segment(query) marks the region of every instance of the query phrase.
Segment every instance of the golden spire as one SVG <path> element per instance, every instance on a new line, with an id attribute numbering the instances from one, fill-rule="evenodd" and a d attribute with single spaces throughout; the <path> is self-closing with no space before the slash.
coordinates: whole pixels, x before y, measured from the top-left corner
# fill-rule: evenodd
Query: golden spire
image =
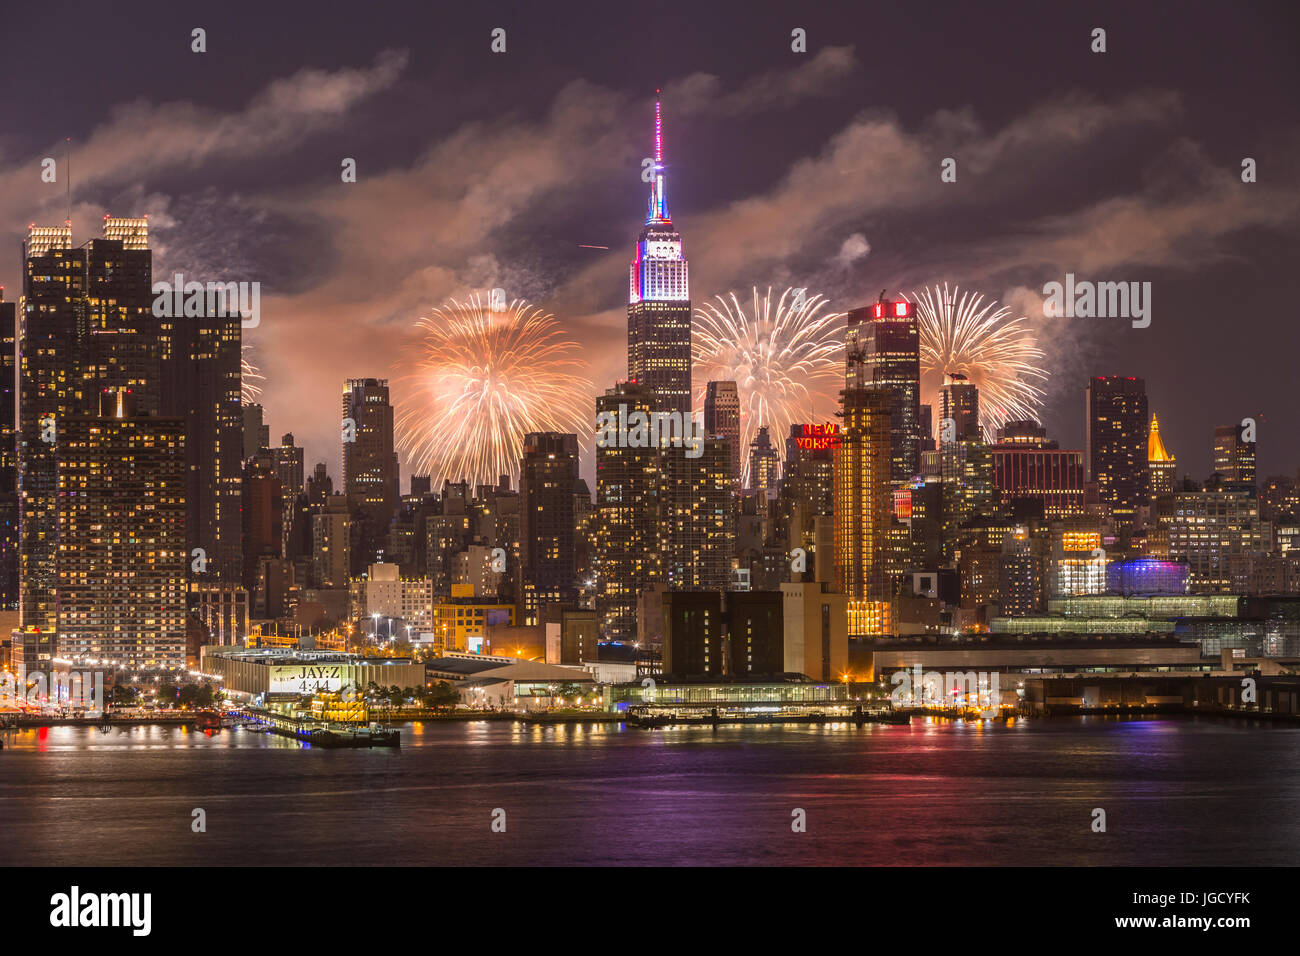
<path id="1" fill-rule="evenodd" d="M 1149 429 L 1148 452 L 1148 461 L 1152 463 L 1157 462 L 1174 462 L 1176 457 L 1168 453 L 1160 437 L 1157 417 L 1153 414 Z"/>

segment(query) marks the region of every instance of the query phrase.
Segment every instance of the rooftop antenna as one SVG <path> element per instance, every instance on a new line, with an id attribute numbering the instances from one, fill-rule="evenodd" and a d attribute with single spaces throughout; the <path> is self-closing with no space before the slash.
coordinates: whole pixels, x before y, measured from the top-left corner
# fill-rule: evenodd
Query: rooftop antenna
<path id="1" fill-rule="evenodd" d="M 66 223 L 70 230 L 71 226 L 71 214 L 72 210 L 71 197 L 71 138 L 66 136 L 67 150 L 66 172 L 67 188 L 67 205 L 68 209 Z"/>

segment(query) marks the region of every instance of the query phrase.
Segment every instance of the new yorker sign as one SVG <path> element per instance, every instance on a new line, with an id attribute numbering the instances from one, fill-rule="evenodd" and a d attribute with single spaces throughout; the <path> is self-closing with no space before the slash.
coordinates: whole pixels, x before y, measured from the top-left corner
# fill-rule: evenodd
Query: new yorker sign
<path id="1" fill-rule="evenodd" d="M 832 450 L 837 449 L 841 446 L 841 431 L 839 425 L 835 423 L 805 424 L 795 426 L 795 441 L 798 449 L 808 451 Z"/>

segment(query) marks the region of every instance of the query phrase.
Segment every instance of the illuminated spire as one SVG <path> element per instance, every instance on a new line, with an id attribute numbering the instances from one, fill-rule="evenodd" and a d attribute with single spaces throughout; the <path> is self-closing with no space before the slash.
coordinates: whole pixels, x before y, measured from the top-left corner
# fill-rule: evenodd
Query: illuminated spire
<path id="1" fill-rule="evenodd" d="M 1175 457 L 1168 453 L 1160 437 L 1157 417 L 1153 414 L 1149 429 L 1148 452 L 1148 462 L 1175 462 Z"/>
<path id="2" fill-rule="evenodd" d="M 661 101 L 659 97 L 660 91 L 656 90 L 654 152 L 654 176 L 647 217 L 646 225 L 666 224 L 671 225 L 671 219 L 667 209 L 664 175 Z"/>

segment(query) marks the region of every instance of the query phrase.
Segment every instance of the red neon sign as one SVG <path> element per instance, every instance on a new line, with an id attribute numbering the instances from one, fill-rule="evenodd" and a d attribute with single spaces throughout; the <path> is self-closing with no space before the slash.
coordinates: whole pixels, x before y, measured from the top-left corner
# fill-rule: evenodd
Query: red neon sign
<path id="1" fill-rule="evenodd" d="M 799 430 L 795 437 L 796 445 L 799 449 L 808 451 L 831 450 L 840 448 L 842 439 L 840 427 L 837 423 L 826 423 L 824 424 L 806 424 L 798 426 Z"/>

